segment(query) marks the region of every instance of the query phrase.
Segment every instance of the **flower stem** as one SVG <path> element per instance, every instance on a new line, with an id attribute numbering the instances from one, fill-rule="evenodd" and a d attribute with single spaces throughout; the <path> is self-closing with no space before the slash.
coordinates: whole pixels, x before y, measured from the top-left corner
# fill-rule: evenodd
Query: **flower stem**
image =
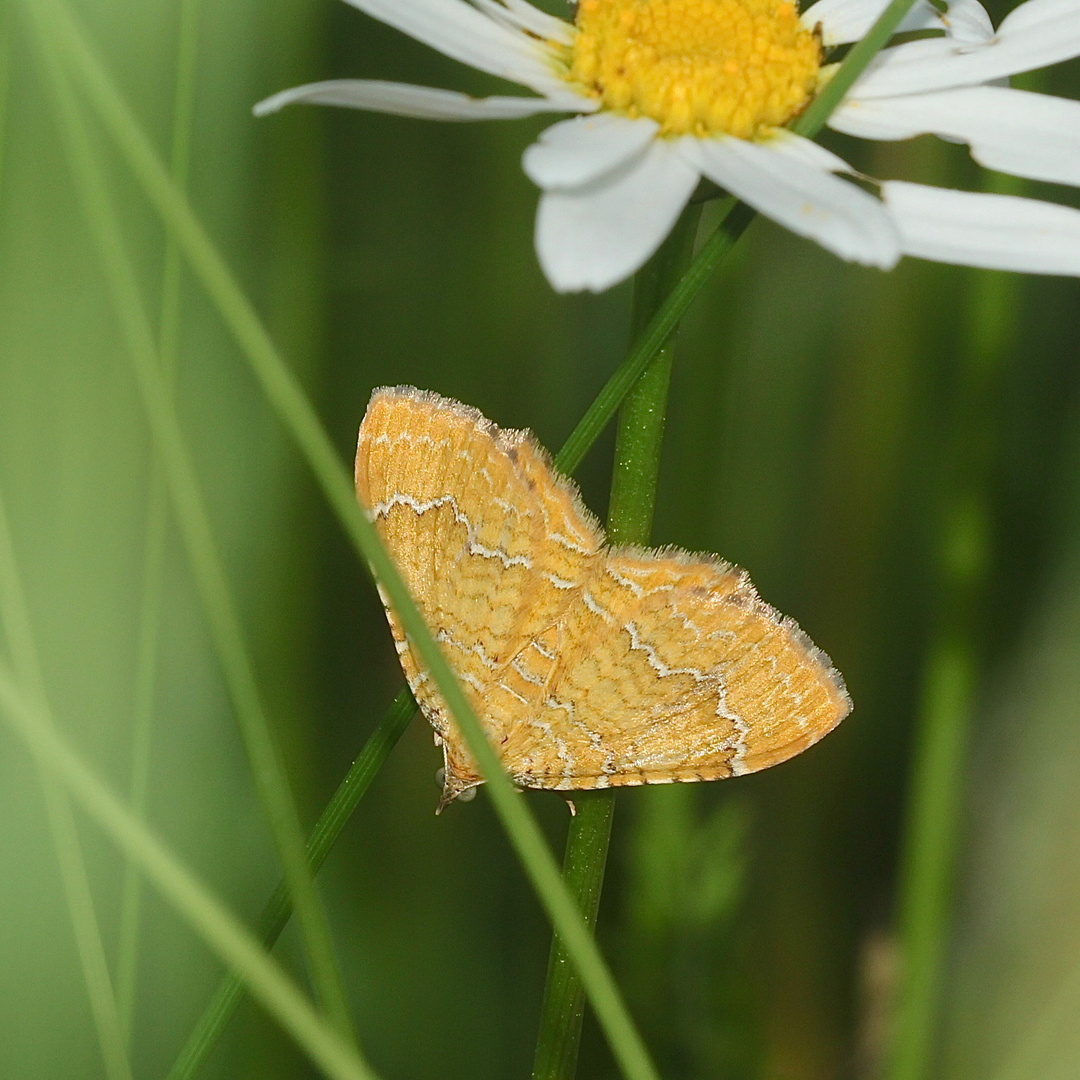
<path id="1" fill-rule="evenodd" d="M 634 318 L 633 344 L 627 356 L 601 389 L 556 456 L 554 465 L 563 473 L 572 474 L 620 407 L 653 358 L 662 350 L 697 295 L 756 215 L 756 211 L 730 197 L 727 212 L 714 232 L 703 244 L 691 264 L 652 311 L 648 319 Z M 641 270 L 635 280 L 635 295 L 638 295 L 637 282 L 649 270 L 648 266 Z"/>
<path id="2" fill-rule="evenodd" d="M 614 545 L 647 544 L 651 535 L 658 480 L 669 384 L 674 354 L 676 324 L 656 350 L 621 406 L 618 422 L 613 473 L 607 525 L 609 541 Z M 701 204 L 692 204 L 685 211 L 667 240 L 635 278 L 631 335 L 637 339 L 651 322 L 690 264 L 701 211 Z"/>
<path id="3" fill-rule="evenodd" d="M 623 402 L 619 414 L 608 521 L 608 537 L 613 544 L 646 544 L 650 536 L 655 503 L 668 391 L 675 344 L 676 323 L 666 332 Z M 585 999 L 582 983 L 562 940 L 556 933 L 553 937 L 532 1080 L 570 1080 L 575 1075 L 584 1013 Z M 606 866 L 614 808 L 614 791 L 588 791 L 574 796 L 575 812 L 568 829 L 562 874 L 590 929 L 595 925 Z M 700 204 L 688 207 L 667 240 L 635 278 L 631 334 L 638 342 L 690 264 L 701 210 Z"/>
<path id="4" fill-rule="evenodd" d="M 561 939 L 554 934 L 552 943 L 533 1070 L 533 1080 L 570 1080 L 575 1074 L 585 1007 L 584 990 L 576 969 Z M 614 793 L 610 791 L 593 791 L 574 796 L 575 813 L 569 825 L 563 868 L 564 881 L 579 905 L 590 929 L 594 928 L 602 888 L 614 808 Z"/>

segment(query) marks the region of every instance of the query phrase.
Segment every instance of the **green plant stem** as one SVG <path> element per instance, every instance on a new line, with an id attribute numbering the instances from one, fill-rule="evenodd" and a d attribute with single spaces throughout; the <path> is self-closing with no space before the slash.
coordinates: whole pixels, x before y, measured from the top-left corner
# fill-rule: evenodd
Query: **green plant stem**
<path id="1" fill-rule="evenodd" d="M 225 963 L 241 975 L 252 994 L 330 1080 L 375 1080 L 375 1075 L 350 1042 L 327 1022 L 253 935 L 215 897 L 115 795 L 83 762 L 57 730 L 45 704 L 21 687 L 7 665 L 0 662 L 0 713 L 39 763 L 62 784 L 68 794 L 141 869 L 147 879 Z"/>
<path id="2" fill-rule="evenodd" d="M 618 422 L 607 526 L 608 541 L 614 545 L 643 545 L 648 543 L 651 535 L 658 483 L 669 386 L 676 342 L 675 327 L 664 337 L 621 406 Z M 691 262 L 701 211 L 700 204 L 687 207 L 671 234 L 656 254 L 635 277 L 632 317 L 632 334 L 638 338 L 650 325 Z"/>
<path id="3" fill-rule="evenodd" d="M 608 538 L 613 545 L 649 543 L 655 504 L 668 392 L 674 354 L 677 326 L 668 330 L 624 400 L 619 414 L 608 521 Z M 585 1005 L 582 983 L 560 936 L 553 935 L 532 1080 L 572 1080 L 576 1070 Z M 596 923 L 607 859 L 615 804 L 614 790 L 585 792 L 574 796 L 575 811 L 569 823 L 562 875 L 591 929 Z M 635 277 L 631 335 L 639 340 L 690 263 L 701 214 L 701 205 L 690 205 L 658 252 Z"/>
<path id="4" fill-rule="evenodd" d="M 108 1080 L 132 1080 L 132 1073 L 81 843 L 68 795 L 49 770 L 37 761 L 39 775 L 50 830 L 88 998 Z M 21 683 L 44 703 L 46 691 L 4 502 L 0 495 L 0 623 L 13 666 Z"/>
<path id="5" fill-rule="evenodd" d="M 306 864 L 303 838 L 285 771 L 272 735 L 232 597 L 193 466 L 190 461 L 161 369 L 155 342 L 107 189 L 56 49 L 56 41 L 44 4 L 28 3 L 23 5 L 36 35 L 85 219 L 100 255 L 106 279 L 158 453 L 166 468 L 170 493 L 196 583 L 228 688 L 255 782 L 297 910 L 299 925 L 313 980 L 322 1005 L 340 1031 L 351 1034 L 351 1021 L 336 963 L 326 917 Z"/>
<path id="6" fill-rule="evenodd" d="M 321 815 L 307 842 L 306 854 L 312 873 L 317 873 L 359 802 L 406 729 L 417 709 L 411 693 L 406 687 L 397 695 Z M 230 972 L 223 979 L 169 1073 L 167 1080 L 189 1080 L 196 1075 L 220 1037 L 243 997 L 245 983 L 237 974 Z M 278 886 L 259 918 L 256 929 L 259 940 L 269 949 L 274 945 L 291 916 L 292 906 L 283 881 Z"/>
<path id="7" fill-rule="evenodd" d="M 108 1080 L 131 1080 L 132 1072 L 127 1052 L 122 1019 L 119 1014 L 81 842 L 67 794 L 50 773 L 39 765 L 38 771 L 51 834 L 90 1007 Z M 45 685 L 3 499 L 0 495 L 0 622 L 10 657 L 20 679 L 44 700 Z M 0 197 L 2 201 L 11 69 L 13 16 L 11 0 L 5 0 L 0 7 Z"/>
<path id="8" fill-rule="evenodd" d="M 168 515 L 168 491 L 163 464 L 155 453 L 151 468 L 144 549 L 144 576 L 133 721 L 131 776 L 132 808 L 138 817 L 145 817 L 149 788 L 165 544 Z M 186 189 L 190 168 L 198 34 L 201 0 L 181 0 L 170 169 L 172 178 L 179 188 Z M 125 866 L 117 947 L 117 1005 L 126 1040 L 130 1044 L 134 1013 L 141 909 L 141 877 L 131 861 Z M 180 323 L 182 260 L 173 233 L 166 232 L 159 325 L 159 361 L 170 395 L 175 386 Z"/>
<path id="9" fill-rule="evenodd" d="M 571 957 L 559 936 L 554 934 L 551 947 L 532 1075 L 534 1080 L 552 1080 L 572 1077 L 575 1073 L 585 1008 L 584 989 Z M 593 929 L 598 913 L 614 811 L 613 791 L 588 791 L 573 796 L 574 813 L 569 825 L 563 864 L 563 879 L 577 902 L 588 927 Z"/>
<path id="10" fill-rule="evenodd" d="M 590 405 L 556 456 L 555 466 L 568 475 L 576 470 L 600 434 L 615 415 L 651 360 L 660 352 L 703 287 L 757 214 L 744 204 L 729 198 L 723 219 L 652 316 L 634 338 L 630 351 Z"/>
<path id="11" fill-rule="evenodd" d="M 946 463 L 942 486 L 936 572 L 940 585 L 940 605 L 926 660 L 922 695 L 916 724 L 915 745 L 901 865 L 898 921 L 901 950 L 901 977 L 887 1080 L 924 1080 L 933 1075 L 965 793 L 965 763 L 981 668 L 981 609 L 990 570 L 991 512 L 988 495 L 1000 379 L 1016 326 L 1018 276 L 984 270 L 973 275 L 964 348 L 959 354 L 958 404 L 949 441 L 940 459 Z M 991 190 L 1016 195 L 1022 188 L 1022 181 L 1000 176 Z"/>

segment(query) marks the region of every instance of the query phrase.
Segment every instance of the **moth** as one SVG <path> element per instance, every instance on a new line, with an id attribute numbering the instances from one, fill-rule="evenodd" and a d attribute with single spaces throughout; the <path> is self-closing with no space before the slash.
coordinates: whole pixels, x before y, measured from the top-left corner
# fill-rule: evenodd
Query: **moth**
<path id="1" fill-rule="evenodd" d="M 408 386 L 376 389 L 360 428 L 355 468 L 356 492 L 458 678 L 506 769 L 519 786 L 563 791 L 722 778 L 752 773 L 784 761 L 816 743 L 850 712 L 851 702 L 839 673 L 796 624 L 761 600 L 745 572 L 708 554 L 609 546 L 599 521 L 587 510 L 574 483 L 554 472 L 549 455 L 528 431 L 502 430 L 468 405 Z M 406 678 L 444 753 L 443 806 L 483 781 L 442 697 L 391 607 L 387 616 Z"/>

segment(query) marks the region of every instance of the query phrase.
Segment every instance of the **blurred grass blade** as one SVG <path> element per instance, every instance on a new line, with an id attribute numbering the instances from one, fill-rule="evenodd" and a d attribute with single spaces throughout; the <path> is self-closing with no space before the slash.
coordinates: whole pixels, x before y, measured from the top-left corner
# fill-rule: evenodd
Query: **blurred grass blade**
<path id="1" fill-rule="evenodd" d="M 109 197 L 74 100 L 54 48 L 55 40 L 41 4 L 24 4 L 32 19 L 86 220 L 98 250 L 158 453 L 165 464 L 173 503 L 205 613 L 230 692 L 254 778 L 296 907 L 299 927 L 320 1003 L 341 1031 L 351 1033 L 351 1023 L 334 956 L 328 925 L 304 857 L 303 836 L 279 753 L 275 745 L 203 500 L 158 362 L 155 343 Z"/>
<path id="2" fill-rule="evenodd" d="M 88 102 L 113 140 L 150 202 L 174 237 L 254 372 L 285 429 L 294 437 L 332 508 L 354 540 L 352 522 L 358 514 L 353 489 L 335 449 L 295 377 L 272 342 L 262 322 L 182 192 L 175 186 L 135 117 L 81 31 L 67 7 L 59 0 L 37 0 L 34 6 L 46 24 L 71 73 L 78 80 Z"/>
<path id="3" fill-rule="evenodd" d="M 66 793 L 40 764 L 41 783 L 67 904 L 108 1080 L 133 1080 L 124 1033 L 110 975 L 99 923 L 95 912 L 89 878 L 75 821 Z"/>
<path id="4" fill-rule="evenodd" d="M 168 493 L 162 468 L 156 454 L 151 465 L 144 546 L 142 596 L 140 606 L 131 749 L 130 795 L 133 812 L 139 820 L 145 820 L 151 769 L 155 697 L 166 531 L 168 520 Z M 135 864 L 129 860 L 125 866 L 121 897 L 117 950 L 117 1001 L 126 1042 L 130 1042 L 134 1015 L 141 913 L 141 877 Z"/>
<path id="5" fill-rule="evenodd" d="M 133 812 L 142 820 L 145 816 L 150 773 L 164 552 L 168 509 L 166 479 L 156 450 L 150 476 L 144 555 L 143 597 L 141 606 L 132 745 L 131 798 Z M 199 20 L 202 0 L 181 0 L 173 111 L 171 174 L 178 187 L 186 188 L 190 167 Z M 125 868 L 117 952 L 117 1002 L 126 1041 L 130 1042 L 137 979 L 140 920 L 141 879 L 135 866 L 129 861 Z M 159 322 L 159 363 L 171 393 L 175 381 L 179 340 L 182 269 L 181 255 L 172 233 L 166 231 Z"/>
<path id="6" fill-rule="evenodd" d="M 131 1080 L 132 1074 L 126 1049 L 122 1023 L 118 1011 L 80 839 L 66 794 L 43 769 L 38 771 L 50 829 L 97 1037 L 109 1080 Z M 9 656 L 21 679 L 44 700 L 45 688 L 4 501 L 0 492 L 0 618 Z M 10 2 L 0 5 L 0 206 L 4 205 L 3 187 L 11 65 L 13 16 Z"/>
<path id="7" fill-rule="evenodd" d="M 999 416 L 1001 376 L 1017 324 L 1019 275 L 977 270 L 971 277 L 964 348 L 959 355 L 958 398 L 942 460 L 946 462 L 935 556 L 940 595 L 937 622 L 926 659 L 906 817 L 900 881 L 899 920 L 902 972 L 888 1072 L 889 1080 L 922 1080 L 933 1075 L 938 1046 L 948 945 L 952 927 L 954 883 L 961 840 L 967 754 L 982 669 L 982 604 L 987 588 L 992 556 L 993 509 L 989 496 L 994 428 Z M 1025 185 L 1014 177 L 994 177 L 988 189 L 1000 194 L 1019 194 Z"/>
<path id="8" fill-rule="evenodd" d="M 1067 1059 L 1069 1055 L 1068 1038 L 1076 1035 L 1078 1008 L 1080 1001 L 1080 964 L 1076 964 L 1057 985 L 1034 1023 L 1025 1029 L 1017 1031 L 1010 1051 L 997 1070 L 991 1073 L 989 1080 L 1027 1080 L 1046 1075 L 1049 1070 L 1046 1063 Z M 1053 1075 L 1063 1075 L 1055 1068 Z"/>
<path id="9" fill-rule="evenodd" d="M 13 43 L 12 36 L 13 25 L 12 4 L 13 0 L 0 0 L 0 205 L 3 201 L 3 180 L 8 128 L 8 116 Z"/>
<path id="10" fill-rule="evenodd" d="M 494 806 L 544 906 L 573 955 L 602 1028 L 625 1075 L 634 1080 L 652 1080 L 657 1074 L 628 1014 L 619 991 L 561 876 L 557 865 L 539 827 L 500 764 L 462 690 L 371 525 L 359 509 L 349 477 L 312 408 L 213 244 L 162 166 L 131 113 L 80 34 L 66 8 L 56 0 L 38 0 L 33 7 L 43 21 L 43 33 L 52 36 L 159 213 L 176 235 L 194 270 L 243 349 L 278 415 L 297 441 L 349 535 L 383 587 L 441 691 L 485 777 Z M 140 364 L 140 379 L 156 387 L 157 373 Z"/>
<path id="11" fill-rule="evenodd" d="M 416 703 L 406 687 L 395 698 L 320 817 L 308 841 L 307 858 L 313 874 L 319 870 L 360 800 L 388 757 L 416 712 Z M 229 973 L 223 979 L 168 1075 L 167 1080 L 191 1080 L 198 1072 L 225 1029 L 243 996 L 244 982 L 235 974 Z M 257 922 L 256 934 L 267 948 L 272 947 L 287 924 L 292 911 L 286 886 L 281 882 Z"/>
<path id="12" fill-rule="evenodd" d="M 903 961 L 896 1033 L 889 1073 L 890 1080 L 921 1080 L 931 1074 L 951 911 L 953 868 L 958 847 L 963 792 L 962 775 L 977 679 L 977 664 L 971 636 L 950 628 L 934 640 L 927 662 L 920 719 L 917 731 L 907 836 L 902 869 L 900 928 Z"/>
<path id="13" fill-rule="evenodd" d="M 66 792 L 39 763 L 39 773 L 47 814 L 94 1024 L 109 1080 L 133 1080 L 123 1032 L 80 839 Z M 0 492 L 0 619 L 13 666 L 23 684 L 29 687 L 39 700 L 45 701 L 45 688 L 3 498 Z"/>
<path id="14" fill-rule="evenodd" d="M 140 867 L 146 877 L 228 966 L 239 973 L 251 992 L 327 1076 L 337 1080 L 374 1080 L 375 1075 L 343 1036 L 323 1018 L 255 938 L 114 795 L 80 760 L 55 729 L 42 703 L 20 689 L 7 665 L 0 664 L 0 708 L 10 727 L 42 765 L 51 772 L 83 809 Z"/>

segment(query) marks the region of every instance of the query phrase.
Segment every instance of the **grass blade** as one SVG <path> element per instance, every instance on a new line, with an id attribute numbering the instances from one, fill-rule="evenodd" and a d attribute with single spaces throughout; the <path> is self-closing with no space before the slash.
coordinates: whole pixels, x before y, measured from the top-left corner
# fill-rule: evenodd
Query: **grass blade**
<path id="1" fill-rule="evenodd" d="M 407 687 L 398 694 L 325 809 L 308 840 L 307 856 L 312 872 L 317 873 L 362 797 L 415 714 L 416 705 Z M 198 1072 L 225 1029 L 243 996 L 244 983 L 235 973 L 225 976 L 170 1071 L 166 1080 L 191 1080 Z M 267 948 L 271 948 L 287 924 L 292 908 L 285 885 L 281 882 L 257 922 L 257 936 Z"/>
<path id="2" fill-rule="evenodd" d="M 165 465 L 173 505 L 252 769 L 254 779 L 297 910 L 298 921 L 312 975 L 322 1005 L 341 1031 L 350 1032 L 351 1023 L 335 961 L 327 922 L 304 857 L 303 837 L 283 766 L 271 732 L 194 469 L 191 464 L 159 364 L 154 339 L 109 197 L 55 48 L 55 39 L 43 5 L 28 4 L 25 8 L 31 16 L 87 222 L 97 246 L 158 453 Z"/>
<path id="3" fill-rule="evenodd" d="M 39 774 L 52 837 L 95 1027 L 109 1080 L 132 1080 L 132 1073 L 100 928 L 94 906 L 88 873 L 72 810 L 65 791 L 39 762 Z M 13 664 L 24 684 L 32 688 L 35 697 L 45 701 L 45 688 L 3 499 L 0 494 L 0 619 Z"/>
<path id="4" fill-rule="evenodd" d="M 972 275 L 965 345 L 958 358 L 958 397 L 943 459 L 947 464 L 940 500 L 935 574 L 940 585 L 937 615 L 924 668 L 901 863 L 898 922 L 902 960 L 902 975 L 886 1076 L 891 1080 L 921 1080 L 933 1074 L 938 1047 L 949 942 L 952 928 L 956 870 L 962 835 L 967 754 L 983 668 L 981 628 L 992 560 L 993 507 L 990 499 L 993 435 L 1000 418 L 1002 377 L 1016 331 L 1020 277 L 1000 272 L 978 271 Z M 1000 194 L 1020 194 L 1024 181 L 1001 175 L 987 186 Z"/>
<path id="5" fill-rule="evenodd" d="M 142 820 L 145 816 L 150 774 L 163 564 L 168 507 L 166 481 L 162 464 L 155 452 L 150 481 L 145 541 L 143 600 L 141 608 L 132 745 L 131 796 L 133 810 Z M 178 187 L 186 188 L 190 165 L 199 17 L 202 0 L 181 0 L 176 82 L 174 92 L 171 174 Z M 126 1041 L 130 1042 L 133 1020 L 139 944 L 141 883 L 136 867 L 130 862 L 125 866 L 117 950 L 117 1002 Z M 170 393 L 175 383 L 179 335 L 182 260 L 173 233 L 166 232 L 163 262 L 161 309 L 159 315 L 159 362 Z"/>
<path id="6" fill-rule="evenodd" d="M 556 459 L 556 467 L 567 473 L 574 472 L 595 440 L 611 420 L 651 359 L 671 335 L 702 288 L 757 214 L 745 204 L 729 198 L 723 220 L 695 257 L 683 275 L 636 338 L 631 351 L 594 400 L 567 440 Z M 852 48 L 827 85 L 791 127 L 798 134 L 812 139 L 824 128 L 829 116 L 877 52 L 882 48 L 913 5 L 915 0 L 892 0 L 866 36 Z"/>
<path id="7" fill-rule="evenodd" d="M 55 776 L 67 792 L 140 868 L 146 877 L 228 966 L 239 973 L 251 993 L 331 1080 L 376 1080 L 374 1074 L 347 1040 L 324 1019 L 256 939 L 214 896 L 81 761 L 64 739 L 59 735 L 42 703 L 20 689 L 7 666 L 0 664 L 0 709 L 11 727 L 42 765 Z"/>
<path id="8" fill-rule="evenodd" d="M 840 103 L 873 58 L 887 43 L 904 18 L 914 5 L 914 0 L 891 0 L 865 36 L 854 44 L 827 84 L 791 126 L 796 133 L 807 138 L 814 138 L 824 127 L 830 115 Z"/>

